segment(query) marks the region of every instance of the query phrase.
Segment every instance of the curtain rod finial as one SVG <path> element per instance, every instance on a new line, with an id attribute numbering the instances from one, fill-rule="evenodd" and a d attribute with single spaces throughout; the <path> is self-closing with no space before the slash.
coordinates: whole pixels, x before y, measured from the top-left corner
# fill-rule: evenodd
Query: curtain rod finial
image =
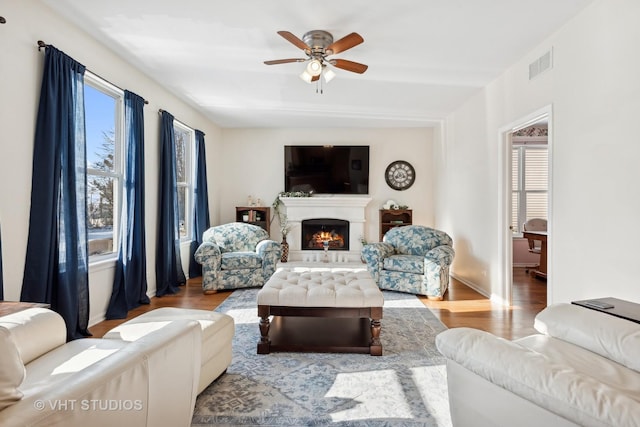
<path id="1" fill-rule="evenodd" d="M 6 19 L 2 16 L 0 16 L 0 24 L 4 24 L 6 23 Z"/>
<path id="2" fill-rule="evenodd" d="M 45 42 L 41 40 L 39 40 L 37 41 L 38 49 L 39 50 L 43 49 L 41 48 L 46 48 L 47 46 Z"/>

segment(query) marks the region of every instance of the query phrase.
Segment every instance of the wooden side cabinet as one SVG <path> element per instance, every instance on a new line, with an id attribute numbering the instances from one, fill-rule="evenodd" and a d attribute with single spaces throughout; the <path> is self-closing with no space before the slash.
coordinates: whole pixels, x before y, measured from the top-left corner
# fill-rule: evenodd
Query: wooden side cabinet
<path id="1" fill-rule="evenodd" d="M 270 234 L 270 207 L 263 207 L 253 206 L 251 207 L 236 207 L 236 221 L 241 222 L 248 223 L 259 226 L 266 230 Z"/>
<path id="2" fill-rule="evenodd" d="M 379 237 L 382 242 L 383 237 L 389 229 L 396 227 L 410 225 L 412 224 L 412 209 L 382 209 L 379 211 L 380 219 L 380 235 Z"/>

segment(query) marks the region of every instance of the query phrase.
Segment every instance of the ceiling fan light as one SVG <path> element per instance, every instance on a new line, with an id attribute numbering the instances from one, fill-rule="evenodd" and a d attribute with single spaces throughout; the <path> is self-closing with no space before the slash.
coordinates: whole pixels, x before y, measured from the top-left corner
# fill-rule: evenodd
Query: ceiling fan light
<path id="1" fill-rule="evenodd" d="M 327 68 L 327 69 L 324 70 L 323 77 L 324 75 L 325 82 L 329 83 L 336 75 L 336 73 L 332 70 Z"/>
<path id="2" fill-rule="evenodd" d="M 319 76 L 322 72 L 322 65 L 320 61 L 316 59 L 314 59 L 309 62 L 306 68 L 306 72 L 312 76 Z"/>
<path id="3" fill-rule="evenodd" d="M 313 76 L 307 72 L 306 68 L 300 75 L 299 77 L 304 81 L 307 83 L 311 83 L 312 81 Z"/>

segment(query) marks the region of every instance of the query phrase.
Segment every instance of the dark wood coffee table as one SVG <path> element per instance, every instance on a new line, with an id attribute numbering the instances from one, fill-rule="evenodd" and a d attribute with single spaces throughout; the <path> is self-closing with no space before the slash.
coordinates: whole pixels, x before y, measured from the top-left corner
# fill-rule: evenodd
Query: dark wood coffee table
<path id="1" fill-rule="evenodd" d="M 383 315 L 383 295 L 367 271 L 352 272 L 321 268 L 318 272 L 312 269 L 304 271 L 291 271 L 285 270 L 276 272 L 258 293 L 258 309 L 260 337 L 257 347 L 257 354 L 267 354 L 272 351 L 305 352 L 333 352 L 368 353 L 374 356 L 382 356 L 382 345 L 380 340 L 381 322 Z"/>

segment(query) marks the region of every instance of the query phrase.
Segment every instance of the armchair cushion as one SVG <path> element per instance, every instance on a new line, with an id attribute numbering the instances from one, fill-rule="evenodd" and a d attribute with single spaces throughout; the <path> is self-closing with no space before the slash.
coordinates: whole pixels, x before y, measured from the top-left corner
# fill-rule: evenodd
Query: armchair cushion
<path id="1" fill-rule="evenodd" d="M 245 251 L 241 252 L 227 252 L 222 254 L 221 261 L 221 270 L 252 269 L 260 268 L 262 263 L 262 259 L 260 255 L 255 252 L 248 252 Z"/>
<path id="2" fill-rule="evenodd" d="M 392 271 L 407 272 L 417 274 L 422 274 L 424 270 L 424 257 L 415 255 L 393 255 L 383 259 L 383 267 L 385 270 Z"/>
<path id="3" fill-rule="evenodd" d="M 222 253 L 229 252 L 253 252 L 260 241 L 269 239 L 268 233 L 260 227 L 254 225 L 242 223 L 230 223 L 219 226 L 213 227 L 203 233 L 203 242 L 206 241 L 216 244 Z"/>

